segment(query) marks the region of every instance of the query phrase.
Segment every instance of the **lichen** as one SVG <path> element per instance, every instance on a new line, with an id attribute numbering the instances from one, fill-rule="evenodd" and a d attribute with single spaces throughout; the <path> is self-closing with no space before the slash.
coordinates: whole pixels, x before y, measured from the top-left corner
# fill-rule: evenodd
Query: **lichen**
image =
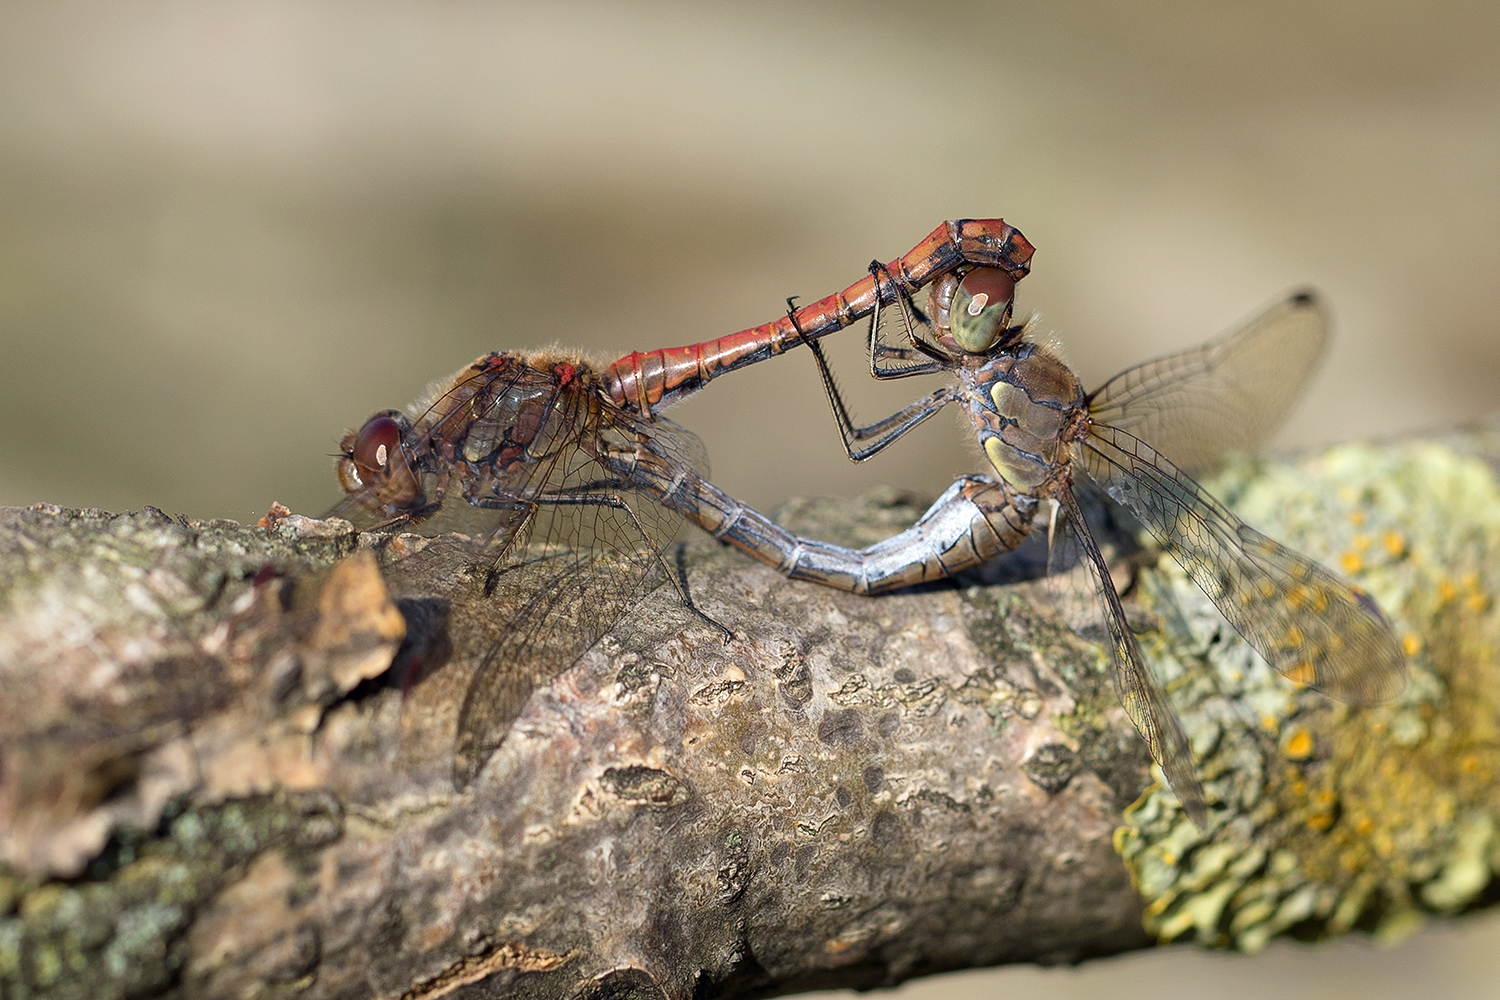
<path id="1" fill-rule="evenodd" d="M 1314 938 L 1364 926 L 1386 940 L 1408 934 L 1429 914 L 1458 912 L 1475 903 L 1500 868 L 1500 788 L 1500 709 L 1495 680 L 1500 631 L 1493 595 L 1500 591 L 1500 489 L 1490 466 L 1439 444 L 1346 445 L 1295 463 L 1238 462 L 1205 485 L 1254 527 L 1340 571 L 1373 595 L 1392 622 L 1410 659 L 1411 683 L 1394 703 L 1361 709 L 1341 705 L 1278 676 L 1233 632 L 1177 566 L 1166 558 L 1142 576 L 1141 594 L 1164 626 L 1146 648 L 1185 722 L 1213 814 L 1208 832 L 1196 831 L 1165 786 L 1157 783 L 1129 808 L 1114 840 L 1146 905 L 1146 929 L 1162 940 L 1190 937 L 1206 945 L 1255 951 L 1284 931 Z"/>
<path id="2" fill-rule="evenodd" d="M 44 997 L 108 1000 L 159 993 L 171 985 L 186 958 L 186 935 L 197 910 L 239 875 L 246 863 L 278 843 L 311 848 L 338 834 L 337 817 L 321 797 L 278 795 L 176 813 L 164 821 L 161 835 L 139 843 L 133 859 L 99 878 L 44 882 L 22 895 L 14 914 L 0 918 L 0 995 L 10 1000 Z"/>

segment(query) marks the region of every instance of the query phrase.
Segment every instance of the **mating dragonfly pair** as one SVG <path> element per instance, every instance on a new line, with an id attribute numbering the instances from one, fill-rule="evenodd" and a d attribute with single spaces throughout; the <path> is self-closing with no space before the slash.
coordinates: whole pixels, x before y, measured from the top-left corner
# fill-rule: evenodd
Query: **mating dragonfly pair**
<path id="1" fill-rule="evenodd" d="M 379 412 L 343 441 L 337 471 L 348 497 L 332 511 L 362 527 L 406 526 L 426 536 L 453 532 L 470 564 L 517 595 L 516 609 L 477 665 L 459 715 L 453 779 L 460 788 L 471 782 L 501 743 L 532 690 L 566 670 L 646 592 L 675 577 L 662 555 L 684 518 L 796 579 L 870 595 L 948 576 L 1017 547 L 1043 517 L 1057 552 L 1071 547 L 1090 573 L 1110 639 L 1119 697 L 1189 816 L 1202 828 L 1208 813 L 1184 732 L 1145 661 L 1076 494 L 1090 483 L 1133 512 L 1258 653 L 1288 678 L 1358 704 L 1393 698 L 1406 684 L 1405 658 L 1391 628 L 1367 593 L 1242 523 L 1178 466 L 1203 467 L 1221 451 L 1258 445 L 1300 392 L 1327 342 L 1326 315 L 1311 294 L 1296 294 L 1228 337 L 1130 369 L 1088 394 L 1062 360 L 1012 322 L 1016 284 L 1028 271 L 1033 247 L 1003 220 L 961 220 L 940 226 L 913 250 L 838 293 L 764 324 L 717 340 L 623 357 L 601 371 L 563 354 L 487 354 L 406 410 Z M 960 476 L 912 527 L 866 549 L 854 550 L 794 535 L 706 482 L 706 458 L 697 436 L 655 414 L 722 374 L 776 355 L 806 343 L 819 367 L 847 453 L 855 461 L 869 458 L 950 403 L 962 407 L 995 474 Z M 879 380 L 947 372 L 953 380 L 872 426 L 856 426 L 841 399 L 817 339 L 869 317 L 869 372 Z M 931 291 L 925 312 L 912 298 L 923 287 Z"/>

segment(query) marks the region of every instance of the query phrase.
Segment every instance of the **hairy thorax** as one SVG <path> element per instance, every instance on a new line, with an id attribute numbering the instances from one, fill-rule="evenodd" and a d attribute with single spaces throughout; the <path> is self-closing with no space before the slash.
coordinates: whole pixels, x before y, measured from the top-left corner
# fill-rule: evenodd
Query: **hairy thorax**
<path id="1" fill-rule="evenodd" d="M 1057 484 L 1066 483 L 1073 442 L 1086 432 L 1087 416 L 1086 397 L 1075 374 L 1045 346 L 1026 342 L 985 360 L 979 365 L 960 369 L 965 411 L 975 427 L 981 446 L 997 474 L 1020 492 L 1035 496 L 1050 496 Z"/>

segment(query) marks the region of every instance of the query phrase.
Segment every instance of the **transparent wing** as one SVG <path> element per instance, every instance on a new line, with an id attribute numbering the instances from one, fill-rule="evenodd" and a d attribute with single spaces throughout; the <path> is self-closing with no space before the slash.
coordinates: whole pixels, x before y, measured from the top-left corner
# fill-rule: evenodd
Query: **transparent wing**
<path id="1" fill-rule="evenodd" d="M 459 788 L 469 784 L 502 741 L 533 690 L 566 670 L 663 577 L 661 554 L 683 521 L 656 501 L 664 489 L 660 469 L 690 468 L 706 474 L 706 456 L 696 436 L 665 420 L 644 420 L 607 404 L 582 366 L 491 355 L 446 382 L 414 416 L 401 441 L 405 460 L 426 499 L 396 524 L 418 534 L 388 544 L 387 579 L 396 598 L 436 601 L 446 612 L 453 658 L 475 666 L 458 718 L 453 775 Z M 380 496 L 353 494 L 332 511 L 365 528 L 393 522 Z"/>
<path id="2" fill-rule="evenodd" d="M 1393 630 L 1368 594 L 1316 563 L 1243 524 L 1190 477 L 1148 445 L 1120 429 L 1096 424 L 1080 447 L 1078 460 L 1089 476 L 1134 513 L 1212 601 L 1228 621 L 1276 670 L 1294 681 L 1321 689 L 1338 699 L 1360 704 L 1378 703 L 1395 697 L 1406 685 L 1405 658 Z"/>
<path id="3" fill-rule="evenodd" d="M 1046 590 L 1055 609 L 1072 631 L 1094 642 L 1107 642 L 1109 633 L 1105 619 L 1109 609 L 1098 589 L 1088 555 L 1065 505 L 1057 501 L 1046 523 Z M 1103 553 L 1110 548 L 1119 533 L 1100 516 L 1110 507 L 1119 508 L 1097 487 L 1084 477 L 1071 486 L 1074 501 L 1095 543 Z M 1117 558 L 1118 552 L 1110 552 L 1106 559 Z"/>
<path id="4" fill-rule="evenodd" d="M 1199 829 L 1206 829 L 1208 816 L 1203 791 L 1196 776 L 1190 745 L 1158 682 L 1153 677 L 1128 622 L 1109 570 L 1076 499 L 1069 492 L 1063 501 L 1068 517 L 1054 530 L 1053 551 L 1057 553 L 1056 568 L 1061 572 L 1081 562 L 1093 587 L 1095 602 L 1104 609 L 1103 620 L 1112 653 L 1116 694 L 1186 812 Z M 1049 573 L 1054 567 L 1049 557 Z"/>
<path id="5" fill-rule="evenodd" d="M 1328 341 L 1329 323 L 1326 309 L 1312 292 L 1301 291 L 1276 304 L 1239 330 L 1193 349 L 1141 364 L 1121 372 L 1090 396 L 1090 412 L 1097 420 L 1148 441 L 1184 469 L 1208 469 L 1225 450 L 1251 450 L 1263 443 L 1288 413 L 1316 369 Z"/>
<path id="6" fill-rule="evenodd" d="M 502 616 L 503 627 L 481 657 L 459 713 L 453 768 L 454 782 L 461 789 L 471 782 L 503 740 L 532 692 L 565 671 L 647 593 L 663 583 L 667 571 L 660 554 L 681 527 L 682 517 L 659 504 L 653 492 L 576 448 L 562 448 L 552 469 L 524 498 L 535 504 L 533 522 L 523 544 L 514 545 L 511 557 L 488 573 L 484 584 L 489 604 Z M 594 430 L 604 451 L 622 455 L 630 448 L 646 448 L 672 463 L 707 474 L 707 463 L 701 443 L 693 434 L 665 420 L 645 421 L 606 407 L 603 422 Z"/>

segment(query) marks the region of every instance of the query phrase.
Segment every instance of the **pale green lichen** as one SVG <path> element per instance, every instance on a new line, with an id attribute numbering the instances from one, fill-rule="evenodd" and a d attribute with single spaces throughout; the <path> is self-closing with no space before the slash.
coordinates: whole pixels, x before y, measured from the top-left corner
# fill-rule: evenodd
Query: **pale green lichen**
<path id="1" fill-rule="evenodd" d="M 1490 465 L 1435 443 L 1342 446 L 1293 464 L 1239 462 L 1206 485 L 1248 523 L 1337 570 L 1375 596 L 1410 655 L 1411 684 L 1394 703 L 1356 711 L 1280 678 L 1233 633 L 1177 566 L 1166 559 L 1143 576 L 1142 597 L 1164 626 L 1146 648 L 1184 720 L 1210 804 L 1217 806 L 1208 832 L 1196 831 L 1165 787 L 1155 786 L 1129 809 L 1115 841 L 1147 906 L 1146 927 L 1164 941 L 1188 936 L 1207 945 L 1255 951 L 1284 930 L 1315 937 L 1365 925 L 1385 940 L 1411 933 L 1428 913 L 1453 913 L 1473 904 L 1499 871 L 1500 685 L 1496 684 L 1500 629 L 1493 596 L 1500 591 L 1500 489 Z"/>
<path id="2" fill-rule="evenodd" d="M 100 1000 L 158 993 L 172 985 L 186 957 L 186 934 L 195 913 L 252 858 L 273 845 L 313 848 L 339 834 L 339 817 L 319 798 L 278 795 L 170 815 L 164 822 L 164 836 L 142 840 L 134 859 L 95 878 L 41 884 L 23 894 L 13 915 L 0 915 L 0 998 L 19 1000 L 45 996 Z"/>

